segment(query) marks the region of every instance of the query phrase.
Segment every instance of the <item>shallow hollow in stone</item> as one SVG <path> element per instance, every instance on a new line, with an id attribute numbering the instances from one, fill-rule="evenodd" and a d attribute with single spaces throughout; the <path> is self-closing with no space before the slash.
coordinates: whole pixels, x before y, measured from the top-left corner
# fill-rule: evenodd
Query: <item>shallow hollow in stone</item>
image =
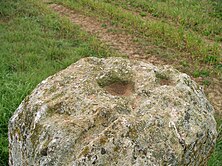
<path id="1" fill-rule="evenodd" d="M 104 87 L 103 88 L 109 93 L 116 96 L 130 96 L 133 92 L 133 83 L 123 82 L 113 82 L 115 83 L 111 83 L 111 84 Z"/>

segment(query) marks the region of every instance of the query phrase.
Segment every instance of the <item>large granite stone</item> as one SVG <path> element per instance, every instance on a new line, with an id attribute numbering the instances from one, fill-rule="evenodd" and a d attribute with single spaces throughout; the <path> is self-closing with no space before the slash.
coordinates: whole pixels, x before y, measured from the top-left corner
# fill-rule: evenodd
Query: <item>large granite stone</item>
<path id="1" fill-rule="evenodd" d="M 52 76 L 41 82 L 33 92 L 23 101 L 10 120 L 9 125 L 9 131 L 10 165 L 19 166 L 60 166 L 97 165 L 104 166 L 116 165 L 120 166 L 143 165 L 206 165 L 208 158 L 212 151 L 215 144 L 217 134 L 216 129 L 216 124 L 213 115 L 213 109 L 211 105 L 207 100 L 202 90 L 196 83 L 192 81 L 188 75 L 181 73 L 169 66 L 158 67 L 138 61 L 132 61 L 125 59 L 112 57 L 107 59 L 89 58 L 84 58 L 73 64 L 66 69 Z"/>

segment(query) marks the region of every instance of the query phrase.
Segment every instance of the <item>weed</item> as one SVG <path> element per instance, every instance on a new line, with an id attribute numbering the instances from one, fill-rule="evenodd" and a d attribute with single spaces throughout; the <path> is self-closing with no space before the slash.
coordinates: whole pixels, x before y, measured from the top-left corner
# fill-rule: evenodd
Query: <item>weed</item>
<path id="1" fill-rule="evenodd" d="M 103 23 L 101 26 L 101 27 L 106 28 L 107 26 L 108 25 Z"/>
<path id="2" fill-rule="evenodd" d="M 189 67 L 189 63 L 186 61 L 181 61 L 180 64 L 184 67 Z"/>
<path id="3" fill-rule="evenodd" d="M 205 63 L 216 64 L 219 60 L 218 61 L 219 58 L 217 56 L 209 55 L 205 57 L 204 56 L 204 61 Z"/>
<path id="4" fill-rule="evenodd" d="M 203 85 L 209 86 L 211 84 L 210 80 L 203 80 L 202 84 L 203 82 Z"/>
<path id="5" fill-rule="evenodd" d="M 207 70 L 196 70 L 195 72 L 194 70 L 193 76 L 196 77 L 208 77 L 209 75 L 209 71 Z"/>
<path id="6" fill-rule="evenodd" d="M 140 16 L 144 17 L 147 16 L 147 13 L 143 12 L 140 12 Z"/>

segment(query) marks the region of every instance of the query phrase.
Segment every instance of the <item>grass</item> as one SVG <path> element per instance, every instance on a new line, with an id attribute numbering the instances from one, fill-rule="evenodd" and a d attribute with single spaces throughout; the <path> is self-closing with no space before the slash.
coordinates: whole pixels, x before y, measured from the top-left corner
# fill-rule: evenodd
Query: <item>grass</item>
<path id="1" fill-rule="evenodd" d="M 7 129 L 8 121 L 12 114 L 27 94 L 28 95 L 36 85 L 44 79 L 83 57 L 90 56 L 104 57 L 117 55 L 101 42 L 84 32 L 64 18 L 62 18 L 49 10 L 43 3 L 32 0 L 0 0 L 0 59 L 0 92 L 1 96 L 0 101 L 0 165 L 7 165 L 8 157 L 8 150 Z M 191 0 L 186 0 L 182 1 L 176 0 L 139 0 L 135 1 L 131 0 L 103 0 L 99 1 L 91 0 L 54 0 L 73 9 L 88 15 L 94 16 L 105 22 L 100 25 L 103 27 L 108 27 L 107 20 L 114 26 L 119 27 L 125 31 L 137 37 L 135 41 L 141 44 L 151 44 L 157 46 L 151 51 L 158 52 L 161 50 L 160 54 L 167 55 L 159 48 L 170 48 L 174 50 L 174 54 L 170 54 L 165 57 L 171 61 L 178 61 L 182 67 L 195 77 L 204 77 L 204 85 L 209 85 L 212 77 L 222 79 L 222 70 L 221 55 L 222 51 L 220 47 L 221 37 L 221 13 L 221 0 L 210 1 L 204 0 L 199 1 Z M 222 161 L 222 134 L 220 133 L 215 150 L 209 161 L 209 166 L 219 166 Z M 222 131 L 218 128 L 222 123 L 222 119 L 217 115 L 218 131 Z M 157 18 L 152 20 L 145 19 L 150 15 Z M 204 39 L 206 38 L 214 41 L 209 43 Z"/>
<path id="2" fill-rule="evenodd" d="M 218 136 L 215 149 L 208 162 L 208 166 L 221 166 L 222 160 L 222 120 L 221 116 L 217 115 L 215 115 L 215 118 L 217 122 Z"/>
<path id="3" fill-rule="evenodd" d="M 116 6 L 120 6 L 125 9 L 139 12 L 146 16 L 148 14 L 154 17 L 159 18 L 163 21 L 169 22 L 173 22 L 177 25 L 181 25 L 186 29 L 191 29 L 196 32 L 213 40 L 222 42 L 222 13 L 221 8 L 222 10 L 222 1 L 218 0 L 202 0 L 198 1 L 194 0 L 181 0 L 183 1 L 175 0 L 158 0 L 160 1 L 152 0 L 101 0 L 104 2 L 110 3 Z"/>
<path id="4" fill-rule="evenodd" d="M 220 66 L 222 61 L 222 49 L 219 43 L 215 42 L 208 42 L 199 35 L 199 34 L 187 29 L 183 26 L 176 27 L 160 20 L 151 20 L 143 19 L 143 14 L 136 15 L 135 13 L 128 11 L 124 10 L 120 7 L 116 6 L 111 3 L 101 1 L 89 0 L 79 0 L 75 1 L 69 0 L 55 0 L 55 2 L 61 3 L 73 9 L 98 18 L 104 20 L 108 21 L 112 23 L 115 22 L 115 25 L 120 27 L 135 36 L 142 38 L 153 45 L 160 47 L 170 48 L 175 50 L 178 52 L 173 56 L 174 60 L 176 58 L 187 60 L 190 62 L 192 67 L 193 65 L 193 70 L 202 70 L 204 65 L 205 70 L 210 70 L 212 75 L 217 75 L 217 77 L 222 79 L 222 70 Z M 193 72 L 188 73 L 192 74 Z"/>
<path id="5" fill-rule="evenodd" d="M 39 82 L 58 71 L 68 66 L 72 63 L 83 57 L 91 56 L 104 57 L 114 54 L 110 51 L 93 37 L 89 37 L 89 35 L 79 29 L 79 28 L 63 18 L 61 18 L 57 15 L 50 12 L 43 6 L 39 3 L 35 1 L 19 0 L 8 0 L 6 1 L 0 2 L 0 44 L 0 92 L 1 96 L 0 101 L 0 165 L 2 166 L 7 165 L 8 157 L 8 146 L 7 131 L 8 121 L 12 114 L 27 94 L 29 94 L 32 90 Z"/>

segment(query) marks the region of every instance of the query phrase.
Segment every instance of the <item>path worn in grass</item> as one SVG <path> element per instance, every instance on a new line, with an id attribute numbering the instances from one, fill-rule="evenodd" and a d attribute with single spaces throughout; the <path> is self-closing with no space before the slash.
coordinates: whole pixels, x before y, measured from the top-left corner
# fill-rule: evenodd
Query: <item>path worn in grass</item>
<path id="1" fill-rule="evenodd" d="M 121 34 L 121 30 L 115 32 L 115 31 L 110 30 L 107 26 L 108 22 L 107 24 L 99 22 L 96 20 L 90 17 L 85 16 L 65 7 L 61 5 L 55 4 L 51 4 L 50 7 L 55 11 L 61 14 L 62 15 L 66 16 L 74 23 L 81 26 L 86 31 L 94 35 L 95 35 L 102 41 L 108 45 L 122 54 L 127 56 L 130 58 L 136 58 L 145 59 L 152 63 L 155 63 L 156 65 L 161 64 L 165 64 L 167 63 L 153 55 L 145 56 L 144 55 L 146 51 L 145 50 L 151 49 L 156 46 L 142 46 L 134 43 L 133 40 L 136 40 L 136 38 L 130 35 L 123 32 Z"/>
<path id="2" fill-rule="evenodd" d="M 173 61 L 170 59 L 165 58 L 155 54 L 155 51 L 152 55 L 150 50 L 162 49 L 153 45 L 143 45 L 136 43 L 137 37 L 132 35 L 128 34 L 120 29 L 119 27 L 113 26 L 108 23 L 102 21 L 98 21 L 98 20 L 92 17 L 86 16 L 59 4 L 49 4 L 49 7 L 58 13 L 69 18 L 73 23 L 78 25 L 82 27 L 86 31 L 93 35 L 96 35 L 100 40 L 114 49 L 118 51 L 122 54 L 125 55 L 131 59 L 138 59 L 152 63 L 156 65 L 170 64 L 177 68 L 178 68 L 178 64 L 177 60 Z M 215 78 L 213 78 L 211 85 L 204 89 L 209 99 L 213 105 L 216 111 L 216 113 L 221 115 L 222 101 L 222 82 Z M 197 82 L 201 82 L 203 78 L 194 78 Z"/>

